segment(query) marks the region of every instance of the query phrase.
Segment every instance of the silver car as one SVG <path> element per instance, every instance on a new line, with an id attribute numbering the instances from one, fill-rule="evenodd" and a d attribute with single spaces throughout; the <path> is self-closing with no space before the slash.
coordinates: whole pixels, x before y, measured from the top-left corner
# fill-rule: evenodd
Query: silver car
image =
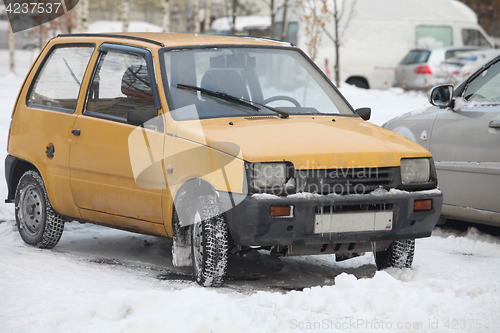
<path id="1" fill-rule="evenodd" d="M 429 89 L 430 87 L 449 82 L 447 72 L 442 70 L 442 65 L 446 60 L 454 57 L 464 52 L 480 49 L 478 47 L 468 46 L 466 47 L 441 47 L 429 49 L 418 49 L 412 50 L 407 54 L 396 68 L 395 73 L 395 79 L 394 86 L 410 90 L 416 90 Z"/>
<path id="2" fill-rule="evenodd" d="M 472 74 L 455 89 L 452 85 L 444 85 L 435 87 L 431 90 L 430 101 L 434 106 L 424 110 L 409 113 L 389 121 L 383 126 L 422 145 L 432 153 L 437 171 L 438 179 L 444 198 L 442 217 L 500 226 L 500 56 L 497 56 Z"/>

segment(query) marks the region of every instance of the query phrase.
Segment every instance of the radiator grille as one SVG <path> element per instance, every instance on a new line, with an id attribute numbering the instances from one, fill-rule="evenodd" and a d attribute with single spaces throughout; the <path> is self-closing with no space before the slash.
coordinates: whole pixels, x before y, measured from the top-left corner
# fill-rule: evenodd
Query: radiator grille
<path id="1" fill-rule="evenodd" d="M 305 192 L 323 194 L 329 194 L 333 193 L 340 194 L 367 194 L 380 187 L 386 189 L 397 187 L 397 176 L 400 168 L 395 167 L 391 168 L 364 168 L 309 170 L 297 170 L 297 192 Z"/>

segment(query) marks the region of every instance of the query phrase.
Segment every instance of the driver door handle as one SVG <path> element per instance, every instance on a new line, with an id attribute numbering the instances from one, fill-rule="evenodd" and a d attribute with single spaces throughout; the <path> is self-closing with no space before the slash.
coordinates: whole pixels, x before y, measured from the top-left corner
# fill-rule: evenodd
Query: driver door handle
<path id="1" fill-rule="evenodd" d="M 73 129 L 71 133 L 76 136 L 80 136 L 81 132 L 80 129 Z"/>
<path id="2" fill-rule="evenodd" d="M 497 120 L 491 120 L 489 124 L 489 128 L 496 128 L 500 129 L 500 119 L 495 119 Z"/>

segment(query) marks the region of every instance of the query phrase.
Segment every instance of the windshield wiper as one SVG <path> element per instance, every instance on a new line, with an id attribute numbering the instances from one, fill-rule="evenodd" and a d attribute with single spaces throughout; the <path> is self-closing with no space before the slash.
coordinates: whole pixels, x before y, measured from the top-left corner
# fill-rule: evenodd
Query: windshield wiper
<path id="1" fill-rule="evenodd" d="M 266 108 L 274 112 L 279 114 L 283 118 L 288 118 L 289 114 L 288 113 L 266 105 L 259 103 L 250 101 L 245 99 L 230 95 L 226 93 L 221 92 L 217 92 L 200 87 L 182 84 L 177 84 L 177 88 L 181 89 L 194 90 L 199 91 L 204 94 L 232 102 L 242 105 L 247 106 L 256 110 L 262 109 L 256 105 Z"/>
<path id="2" fill-rule="evenodd" d="M 63 57 L 63 60 L 66 66 L 70 72 L 71 75 L 75 81 L 80 87 L 81 85 L 81 84 L 71 68 L 65 59 Z"/>

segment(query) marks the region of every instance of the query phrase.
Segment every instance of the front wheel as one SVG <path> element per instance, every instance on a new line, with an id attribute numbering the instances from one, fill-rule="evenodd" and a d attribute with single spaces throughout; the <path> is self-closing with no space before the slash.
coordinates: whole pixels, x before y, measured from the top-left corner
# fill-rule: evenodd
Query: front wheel
<path id="1" fill-rule="evenodd" d="M 60 239 L 64 228 L 64 222 L 62 216 L 56 213 L 53 209 L 49 200 L 43 180 L 40 174 L 34 170 L 29 170 L 24 173 L 18 183 L 15 196 L 15 211 L 17 228 L 23 240 L 28 244 L 41 248 L 45 248 L 49 249 L 54 247 Z"/>
<path id="2" fill-rule="evenodd" d="M 388 267 L 403 268 L 410 268 L 413 260 L 415 248 L 415 239 L 407 239 L 405 240 L 394 240 L 391 244 L 386 250 L 375 253 L 375 258 L 377 269 L 380 270 L 384 269 Z"/>
<path id="3" fill-rule="evenodd" d="M 192 254 L 194 273 L 197 282 L 201 285 L 207 287 L 214 287 L 221 286 L 224 281 L 227 267 L 228 249 L 228 235 L 227 222 L 225 216 L 221 211 L 221 207 L 216 196 L 203 196 L 197 199 L 196 208 L 192 229 Z"/>

